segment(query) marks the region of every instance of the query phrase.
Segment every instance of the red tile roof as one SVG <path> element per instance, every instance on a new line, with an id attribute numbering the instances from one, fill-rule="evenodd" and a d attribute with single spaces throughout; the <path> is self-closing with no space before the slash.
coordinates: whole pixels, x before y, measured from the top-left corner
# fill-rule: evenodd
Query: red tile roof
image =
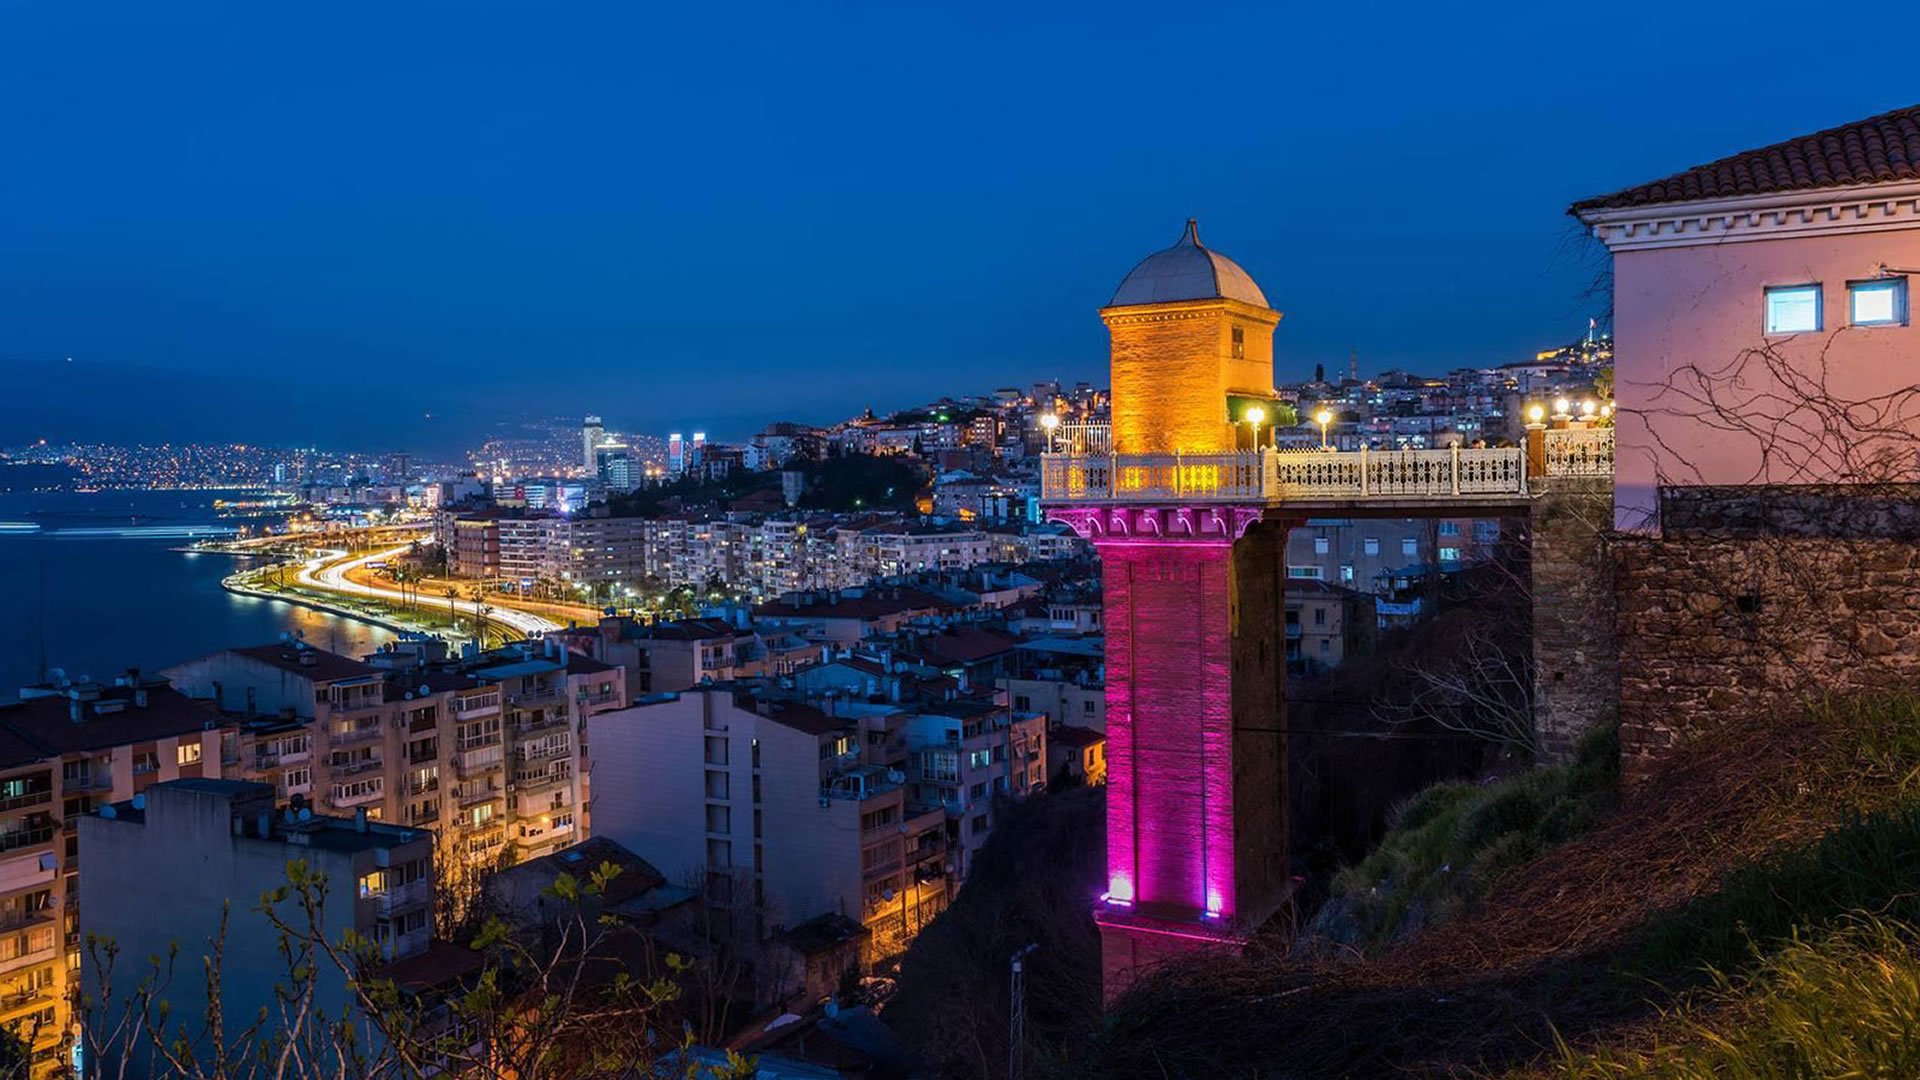
<path id="1" fill-rule="evenodd" d="M 1575 203 L 1569 210 L 1576 214 L 1586 211 L 1906 180 L 1920 180 L 1920 106 L 1912 106 L 1717 160 L 1656 181 Z"/>

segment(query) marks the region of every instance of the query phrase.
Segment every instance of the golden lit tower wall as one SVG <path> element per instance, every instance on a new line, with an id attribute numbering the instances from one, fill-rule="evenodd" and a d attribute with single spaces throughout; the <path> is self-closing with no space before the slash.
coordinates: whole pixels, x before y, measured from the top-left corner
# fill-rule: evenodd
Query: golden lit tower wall
<path id="1" fill-rule="evenodd" d="M 1113 443 L 1115 453 L 1208 453 L 1233 450 L 1241 437 L 1229 398 L 1274 399 L 1272 335 L 1281 315 L 1268 307 L 1260 289 L 1236 263 L 1198 244 L 1196 224 L 1191 220 L 1181 242 L 1142 261 L 1100 314 L 1110 330 Z"/>

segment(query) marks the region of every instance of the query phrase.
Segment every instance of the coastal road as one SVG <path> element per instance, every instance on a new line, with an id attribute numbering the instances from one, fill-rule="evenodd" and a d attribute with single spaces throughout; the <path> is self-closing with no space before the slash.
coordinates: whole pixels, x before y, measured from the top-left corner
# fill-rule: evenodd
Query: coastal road
<path id="1" fill-rule="evenodd" d="M 304 563 L 295 578 L 300 584 L 321 590 L 369 597 L 398 604 L 405 604 L 409 598 L 399 591 L 349 580 L 347 574 L 372 562 L 396 558 L 408 550 L 408 544 L 352 558 L 335 560 L 337 556 L 330 555 Z M 562 628 L 560 624 L 531 613 L 484 604 L 488 608 L 484 616 L 490 621 L 527 635 L 543 633 Z M 478 605 L 471 601 L 457 599 L 451 602 L 454 611 L 470 617 L 477 614 Z M 443 601 L 422 596 L 418 599 L 422 605 L 437 608 Z"/>

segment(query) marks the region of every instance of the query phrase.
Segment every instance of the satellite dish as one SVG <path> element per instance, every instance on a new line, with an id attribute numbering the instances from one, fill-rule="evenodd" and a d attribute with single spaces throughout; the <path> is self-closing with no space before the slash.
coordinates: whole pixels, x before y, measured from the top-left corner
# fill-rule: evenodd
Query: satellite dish
<path id="1" fill-rule="evenodd" d="M 298 820 L 304 822 L 312 819 L 312 812 L 310 808 L 302 807 L 298 813 Z"/>
<path id="2" fill-rule="evenodd" d="M 426 696 L 430 694 L 430 687 L 424 683 L 419 686 L 418 693 L 422 696 Z"/>

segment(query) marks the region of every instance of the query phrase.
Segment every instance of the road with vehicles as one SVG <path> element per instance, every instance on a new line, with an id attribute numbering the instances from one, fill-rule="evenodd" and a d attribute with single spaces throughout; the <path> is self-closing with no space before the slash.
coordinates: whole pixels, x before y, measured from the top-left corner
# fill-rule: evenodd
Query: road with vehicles
<path id="1" fill-rule="evenodd" d="M 561 624 L 532 613 L 458 598 L 450 600 L 425 593 L 415 595 L 350 579 L 348 575 L 370 563 L 393 560 L 409 550 L 408 544 L 341 559 L 337 552 L 305 562 L 294 577 L 300 585 L 320 590 L 369 597 L 396 605 L 416 604 L 435 609 L 447 604 L 455 613 L 469 617 L 481 615 L 490 622 L 525 635 L 539 634 L 563 628 Z"/>

